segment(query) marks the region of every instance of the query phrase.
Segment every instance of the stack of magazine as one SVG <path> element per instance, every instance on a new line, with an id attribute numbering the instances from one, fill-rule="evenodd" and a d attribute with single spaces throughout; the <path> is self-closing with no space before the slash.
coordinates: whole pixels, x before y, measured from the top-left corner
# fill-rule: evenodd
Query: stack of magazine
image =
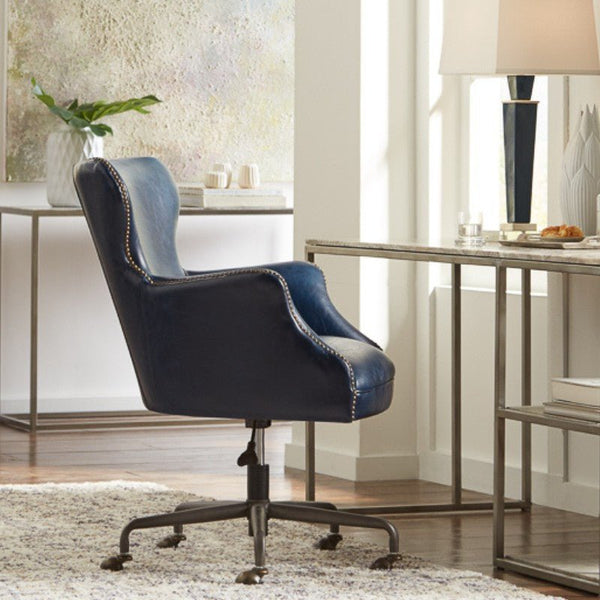
<path id="1" fill-rule="evenodd" d="M 235 187 L 221 189 L 207 188 L 203 185 L 190 183 L 191 184 L 177 184 L 182 206 L 187 206 L 209 208 L 286 208 L 286 198 L 280 190 L 264 188 L 247 189 Z"/>
<path id="2" fill-rule="evenodd" d="M 600 378 L 555 378 L 551 381 L 553 401 L 544 403 L 544 413 L 589 421 L 600 422 Z"/>

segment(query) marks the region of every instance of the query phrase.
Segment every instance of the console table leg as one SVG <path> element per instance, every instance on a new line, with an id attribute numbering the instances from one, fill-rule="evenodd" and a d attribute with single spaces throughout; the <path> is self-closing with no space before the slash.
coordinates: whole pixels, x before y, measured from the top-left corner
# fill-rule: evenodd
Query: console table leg
<path id="1" fill-rule="evenodd" d="M 563 364 L 563 377 L 570 377 L 569 339 L 570 319 L 570 277 L 568 273 L 562 273 L 562 342 Z M 568 482 L 570 477 L 569 470 L 569 431 L 563 429 L 562 433 L 563 439 L 563 481 Z"/>
<path id="2" fill-rule="evenodd" d="M 522 349 L 521 400 L 523 406 L 531 406 L 531 271 L 527 269 L 522 269 L 521 301 L 522 319 L 521 345 Z M 531 504 L 531 424 L 522 422 L 521 441 L 522 458 L 521 473 L 521 489 L 522 499 L 530 508 Z"/>
<path id="3" fill-rule="evenodd" d="M 305 497 L 306 501 L 315 501 L 315 422 L 306 422 L 305 427 Z M 306 260 L 311 263 L 315 263 L 315 256 L 313 252 L 306 251 L 305 256 Z"/>
<path id="4" fill-rule="evenodd" d="M 494 469 L 493 550 L 494 564 L 504 556 L 505 467 L 505 420 L 499 416 L 498 412 L 505 407 L 506 363 L 506 267 L 496 267 L 495 340 L 494 409 Z"/>
<path id="5" fill-rule="evenodd" d="M 461 264 L 452 264 L 452 270 L 451 335 L 451 377 L 452 385 L 451 398 L 452 416 L 451 420 L 452 426 L 451 439 L 452 467 L 452 503 L 459 505 L 462 500 L 462 473 L 461 416 Z"/>
<path id="6" fill-rule="evenodd" d="M 30 432 L 35 433 L 37 429 L 38 408 L 37 403 L 37 396 L 38 388 L 37 381 L 38 371 L 37 367 L 38 357 L 38 283 L 39 277 L 38 273 L 39 265 L 39 218 L 36 216 L 32 216 L 31 239 L 31 272 L 30 295 Z"/>
<path id="7" fill-rule="evenodd" d="M 2 215 L 0 212 L 0 374 L 1 372 L 1 333 L 2 329 L 1 324 L 1 317 L 2 295 L 2 279 L 1 275 L 2 269 Z M 1 390 L 1 374 L 0 376 L 0 414 L 2 414 L 2 408 L 1 399 L 2 395 Z"/>
<path id="8" fill-rule="evenodd" d="M 308 501 L 315 501 L 315 422 L 306 422 L 305 427 L 305 499 Z"/>

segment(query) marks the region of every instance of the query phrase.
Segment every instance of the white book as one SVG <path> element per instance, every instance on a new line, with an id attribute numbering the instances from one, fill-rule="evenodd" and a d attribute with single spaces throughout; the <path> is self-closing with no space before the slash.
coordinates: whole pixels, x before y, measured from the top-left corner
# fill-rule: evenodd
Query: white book
<path id="1" fill-rule="evenodd" d="M 600 407 L 600 378 L 553 378 L 551 383 L 553 399 L 563 400 L 592 407 Z"/>
<path id="2" fill-rule="evenodd" d="M 544 413 L 549 414 L 582 420 L 597 422 L 600 422 L 600 411 L 593 408 L 586 409 L 582 407 L 558 403 L 560 402 L 550 402 L 548 403 L 544 403 Z"/>
<path id="3" fill-rule="evenodd" d="M 281 190 L 272 188 L 242 188 L 233 186 L 228 188 L 206 188 L 203 184 L 187 183 L 176 184 L 180 195 L 193 196 L 225 196 L 234 195 L 243 197 L 248 196 L 261 196 L 282 195 Z"/>
<path id="4" fill-rule="evenodd" d="M 180 199 L 183 206 L 210 208 L 286 208 L 286 200 L 284 196 L 253 196 L 247 195 L 242 197 L 235 195 L 201 196 L 191 196 L 181 195 Z"/>
<path id="5" fill-rule="evenodd" d="M 207 188 L 199 184 L 179 184 L 178 188 L 182 205 L 187 206 L 210 208 L 286 208 L 286 199 L 280 190 L 263 188 L 246 189 L 237 187 L 220 189 L 214 188 Z"/>

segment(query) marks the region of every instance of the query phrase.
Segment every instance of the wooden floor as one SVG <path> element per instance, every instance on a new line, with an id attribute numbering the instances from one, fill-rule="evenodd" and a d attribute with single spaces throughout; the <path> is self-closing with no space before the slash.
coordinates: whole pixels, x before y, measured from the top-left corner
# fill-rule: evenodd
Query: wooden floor
<path id="1" fill-rule="evenodd" d="M 0 483 L 20 483 L 90 481 L 121 479 L 157 482 L 201 495 L 223 499 L 245 498 L 245 470 L 236 466 L 236 460 L 248 441 L 248 431 L 238 424 L 213 427 L 172 428 L 52 433 L 43 433 L 33 436 L 0 426 Z M 404 517 L 394 520 L 401 534 L 401 550 L 447 566 L 474 570 L 511 581 L 521 586 L 571 599 L 595 597 L 587 594 L 517 575 L 494 571 L 491 566 L 491 514 Z M 551 561 L 588 563 L 597 570 L 598 563 L 598 519 L 536 506 L 531 515 L 515 511 L 507 515 L 507 551 L 513 554 Z M 317 498 L 345 505 L 371 504 L 432 503 L 448 501 L 448 487 L 421 481 L 404 481 L 355 483 L 320 475 L 317 480 Z M 271 466 L 271 498 L 276 499 L 303 499 L 303 473 L 283 467 L 283 448 L 290 438 L 290 426 L 278 425 L 267 430 L 267 459 Z M 368 531 L 353 531 L 349 534 L 386 545 L 385 534 Z M 466 499 L 480 499 L 481 495 L 467 491 Z"/>

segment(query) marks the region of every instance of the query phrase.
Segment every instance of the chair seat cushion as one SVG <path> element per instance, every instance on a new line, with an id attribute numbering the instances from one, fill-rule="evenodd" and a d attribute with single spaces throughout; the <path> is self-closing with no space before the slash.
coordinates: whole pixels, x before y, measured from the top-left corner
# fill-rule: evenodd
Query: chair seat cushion
<path id="1" fill-rule="evenodd" d="M 395 371 L 393 363 L 382 351 L 367 343 L 348 338 L 331 336 L 321 336 L 322 341 L 344 357 L 350 364 L 353 370 L 357 394 L 354 418 L 359 419 L 377 414 L 387 409 L 391 402 L 393 391 L 393 383 Z"/>

